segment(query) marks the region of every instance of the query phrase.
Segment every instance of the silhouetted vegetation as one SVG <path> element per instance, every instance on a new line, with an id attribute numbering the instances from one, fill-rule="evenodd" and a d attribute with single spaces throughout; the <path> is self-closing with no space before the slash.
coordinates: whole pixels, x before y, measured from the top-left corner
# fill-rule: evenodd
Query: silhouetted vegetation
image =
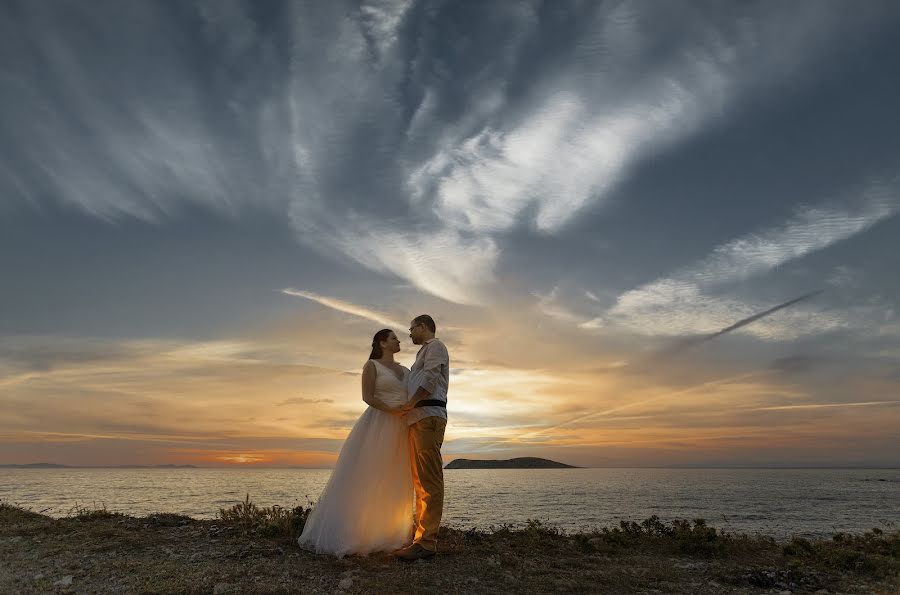
<path id="1" fill-rule="evenodd" d="M 243 501 L 228 508 L 220 508 L 218 518 L 237 527 L 245 534 L 255 534 L 266 537 L 273 537 L 278 536 L 287 537 L 292 543 L 301 534 L 312 508 L 312 504 L 308 507 L 296 506 L 292 508 L 283 508 L 279 506 L 265 507 L 261 508 L 252 503 L 248 493 Z"/>

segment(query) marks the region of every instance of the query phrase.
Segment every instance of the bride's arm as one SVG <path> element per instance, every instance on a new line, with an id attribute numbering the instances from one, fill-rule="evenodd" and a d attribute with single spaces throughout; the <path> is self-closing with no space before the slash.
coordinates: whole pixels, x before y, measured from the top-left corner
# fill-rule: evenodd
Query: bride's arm
<path id="1" fill-rule="evenodd" d="M 391 407 L 375 396 L 375 382 L 377 373 L 373 362 L 369 359 L 364 366 L 362 374 L 362 400 L 374 408 L 390 413 L 400 413 L 399 408 Z"/>

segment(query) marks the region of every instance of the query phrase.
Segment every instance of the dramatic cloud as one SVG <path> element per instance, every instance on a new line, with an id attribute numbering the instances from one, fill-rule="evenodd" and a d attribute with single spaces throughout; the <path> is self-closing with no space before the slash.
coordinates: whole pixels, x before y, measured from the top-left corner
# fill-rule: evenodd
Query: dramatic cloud
<path id="1" fill-rule="evenodd" d="M 401 334 L 400 362 L 410 366 L 416 349 L 404 340 L 407 316 L 430 312 L 451 352 L 451 415 L 446 452 L 561 455 L 581 464 L 643 464 L 757 460 L 780 444 L 785 456 L 816 451 L 820 462 L 855 456 L 883 461 L 900 415 L 889 399 L 897 391 L 899 166 L 899 85 L 894 74 L 900 11 L 890 0 L 873 0 L 850 12 L 840 0 L 747 3 L 522 1 L 466 3 L 418 0 L 253 3 L 249 0 L 42 2 L 8 0 L 0 27 L 0 383 L 0 461 L 193 462 L 218 465 L 330 465 L 364 404 L 358 378 L 374 331 L 389 326 Z M 653 353 L 725 330 L 728 335 L 647 366 Z M 820 289 L 821 295 L 758 317 L 788 299 Z"/>
<path id="2" fill-rule="evenodd" d="M 9 94 L 4 102 L 7 161 L 0 182 L 6 194 L 33 201 L 47 195 L 109 221 L 128 216 L 161 223 L 194 204 L 232 215 L 259 208 L 287 214 L 300 240 L 320 251 L 405 280 L 421 290 L 458 303 L 482 303 L 502 258 L 502 234 L 523 226 L 554 235 L 589 206 L 604 202 L 640 162 L 669 150 L 730 113 L 749 94 L 760 93 L 800 67 L 815 63 L 825 43 L 870 24 L 868 13 L 848 20 L 837 3 L 745 5 L 737 11 L 635 2 L 574 6 L 572 15 L 528 2 L 476 6 L 464 29 L 452 32 L 456 45 L 441 42 L 457 21 L 451 7 L 406 1 L 271 6 L 275 18 L 262 20 L 248 2 L 200 2 L 190 8 L 133 2 L 61 7 L 23 3 L 2 28 L 4 53 L 26 57 L 8 65 Z M 767 249 L 768 237 L 722 247 L 697 275 L 712 276 L 722 269 L 752 271 L 784 256 Z M 842 236 L 851 230 L 828 222 L 831 212 L 801 213 L 802 225 L 825 227 L 826 236 Z M 187 10 L 203 25 L 195 61 L 183 58 L 195 32 L 185 27 Z M 535 43 L 551 33 L 566 35 L 566 42 L 534 58 Z M 86 37 L 74 22 L 98 34 Z M 865 225 L 867 214 L 849 225 Z"/>

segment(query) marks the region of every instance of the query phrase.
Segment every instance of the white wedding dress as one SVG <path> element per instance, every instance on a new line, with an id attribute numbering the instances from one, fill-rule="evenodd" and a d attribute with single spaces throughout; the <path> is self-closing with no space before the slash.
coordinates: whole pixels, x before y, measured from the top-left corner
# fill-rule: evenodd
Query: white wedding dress
<path id="1" fill-rule="evenodd" d="M 349 554 L 365 555 L 373 552 L 394 550 L 409 544 L 413 536 L 414 494 L 410 467 L 407 423 L 400 417 L 369 406 L 357 421 L 346 439 L 330 478 L 308 518 L 298 543 L 304 549 L 343 557 Z M 402 405 L 408 399 L 406 386 L 409 370 L 404 367 L 402 380 L 389 368 L 373 360 L 376 368 L 375 396 L 390 406 Z"/>

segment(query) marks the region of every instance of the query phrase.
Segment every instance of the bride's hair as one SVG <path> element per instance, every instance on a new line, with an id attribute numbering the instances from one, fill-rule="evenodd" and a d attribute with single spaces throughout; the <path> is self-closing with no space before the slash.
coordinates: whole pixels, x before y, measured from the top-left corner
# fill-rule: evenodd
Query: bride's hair
<path id="1" fill-rule="evenodd" d="M 380 344 L 382 341 L 386 341 L 392 330 L 390 329 L 382 329 L 375 334 L 372 341 L 372 350 L 368 359 L 378 359 L 382 357 L 383 351 Z"/>

